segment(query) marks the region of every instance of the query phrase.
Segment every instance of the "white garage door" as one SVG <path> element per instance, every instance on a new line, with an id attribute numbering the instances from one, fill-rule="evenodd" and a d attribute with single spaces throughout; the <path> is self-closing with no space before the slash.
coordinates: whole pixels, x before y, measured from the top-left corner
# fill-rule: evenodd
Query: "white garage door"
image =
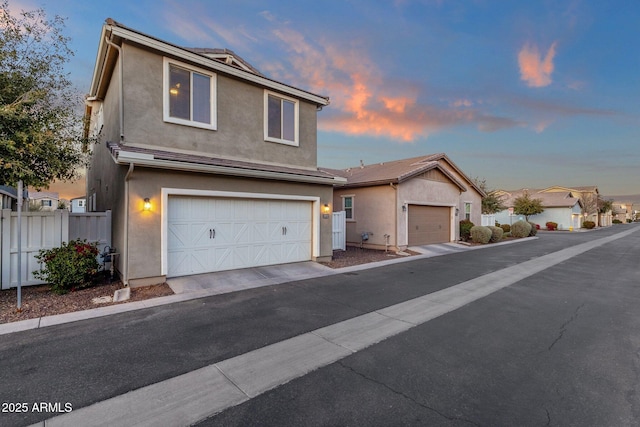
<path id="1" fill-rule="evenodd" d="M 312 203 L 305 201 L 217 198 L 211 197 L 177 197 L 168 198 L 168 243 L 167 264 L 169 277 L 310 260 L 312 243 Z"/>

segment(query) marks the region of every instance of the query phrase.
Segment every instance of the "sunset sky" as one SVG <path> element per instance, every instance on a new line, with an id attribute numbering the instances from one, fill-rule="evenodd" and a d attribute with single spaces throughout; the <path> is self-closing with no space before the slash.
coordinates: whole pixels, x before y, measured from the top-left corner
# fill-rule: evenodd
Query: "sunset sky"
<path id="1" fill-rule="evenodd" d="M 88 91 L 103 21 L 109 17 L 137 30 L 180 46 L 230 48 L 269 77 L 331 98 L 331 104 L 318 114 L 318 165 L 339 168 L 441 152 L 445 152 L 467 175 L 486 179 L 490 187 L 503 189 L 598 185 L 602 195 L 640 194 L 640 2 L 636 0 L 502 1 L 495 0 L 297 1 L 165 1 L 9 0 L 12 11 L 42 7 L 49 13 L 67 17 L 67 31 L 76 52 L 68 71 L 81 91 Z"/>

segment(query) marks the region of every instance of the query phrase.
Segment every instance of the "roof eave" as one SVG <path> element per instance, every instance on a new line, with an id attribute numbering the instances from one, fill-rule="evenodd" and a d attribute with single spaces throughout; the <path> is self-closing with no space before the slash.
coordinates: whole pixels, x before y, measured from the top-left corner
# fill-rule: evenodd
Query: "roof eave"
<path id="1" fill-rule="evenodd" d="M 237 167 L 204 164 L 180 161 L 161 159 L 156 159 L 153 155 L 134 152 L 118 151 L 117 155 L 111 154 L 115 163 L 123 165 L 132 165 L 159 169 L 178 170 L 182 171 L 208 173 L 222 175 L 229 175 L 250 178 L 268 179 L 290 181 L 308 183 L 314 184 L 339 185 L 345 182 L 344 178 L 336 177 L 323 177 L 291 173 L 248 169 Z"/>
<path id="2" fill-rule="evenodd" d="M 103 26 L 96 64 L 93 77 L 90 96 L 96 96 L 101 78 L 104 73 L 105 63 L 105 58 L 108 52 L 108 46 L 105 40 L 108 33 L 110 38 L 119 37 L 153 49 L 168 55 L 174 56 L 225 74 L 245 80 L 276 91 L 314 103 L 319 106 L 326 106 L 330 103 L 329 98 L 287 85 L 253 73 L 236 68 L 207 57 L 143 34 L 110 21 Z"/>

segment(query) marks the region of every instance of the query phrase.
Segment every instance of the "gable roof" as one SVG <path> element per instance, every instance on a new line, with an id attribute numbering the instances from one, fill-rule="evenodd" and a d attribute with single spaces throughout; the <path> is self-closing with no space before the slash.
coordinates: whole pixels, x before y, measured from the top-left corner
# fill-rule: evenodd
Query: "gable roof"
<path id="1" fill-rule="evenodd" d="M 55 192 L 35 192 L 29 191 L 28 195 L 29 199 L 33 200 L 46 199 L 59 200 L 59 193 Z"/>
<path id="2" fill-rule="evenodd" d="M 571 191 L 559 191 L 545 192 L 538 189 L 520 189 L 511 191 L 499 190 L 496 193 L 507 207 L 512 207 L 516 199 L 528 193 L 531 198 L 536 199 L 540 199 L 542 202 L 542 206 L 546 208 L 565 207 L 572 207 L 576 205 L 576 203 L 582 205 L 580 198 L 574 196 Z"/>
<path id="3" fill-rule="evenodd" d="M 109 84 L 109 78 L 115 66 L 117 56 L 114 48 L 110 45 L 122 46 L 123 39 L 158 52 L 162 55 L 166 55 L 224 74 L 294 97 L 322 106 L 329 105 L 329 98 L 273 80 L 264 76 L 234 53 L 228 50 L 216 53 L 216 49 L 195 49 L 199 52 L 175 45 L 140 32 L 108 18 L 103 26 L 88 98 L 102 99 Z M 226 61 L 231 54 L 230 64 Z M 223 62 L 220 55 L 226 56 Z"/>
<path id="4" fill-rule="evenodd" d="M 547 192 L 568 191 L 576 193 L 594 193 L 599 194 L 597 186 L 586 186 L 570 187 L 556 186 L 552 186 L 544 189 L 538 190 L 536 191 L 542 193 Z"/>
<path id="5" fill-rule="evenodd" d="M 462 191 L 467 191 L 467 186 L 471 186 L 483 196 L 487 195 L 471 181 L 444 153 L 434 154 L 368 165 L 362 165 L 341 170 L 320 168 L 328 172 L 347 179 L 347 184 L 343 187 L 360 187 L 378 185 L 402 183 L 423 173 L 436 168 L 449 178 Z M 460 175 L 466 182 L 462 181 L 449 171 L 448 168 L 443 166 L 441 162 L 448 164 L 450 168 Z"/>
<path id="6" fill-rule="evenodd" d="M 184 48 L 187 50 L 210 58 L 235 67 L 265 77 L 261 72 L 230 49 L 212 48 Z"/>

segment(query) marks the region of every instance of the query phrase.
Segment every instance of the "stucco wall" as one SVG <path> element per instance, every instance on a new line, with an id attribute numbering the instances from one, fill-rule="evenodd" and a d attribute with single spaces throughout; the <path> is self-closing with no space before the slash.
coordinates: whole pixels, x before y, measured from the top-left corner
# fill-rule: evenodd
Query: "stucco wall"
<path id="1" fill-rule="evenodd" d="M 543 213 L 536 215 L 529 216 L 529 221 L 539 225 L 542 229 L 546 228 L 546 222 L 557 222 L 559 230 L 568 230 L 572 226 L 574 229 L 582 227 L 582 217 L 580 205 L 576 204 L 573 208 L 566 207 L 546 208 Z M 502 224 L 511 224 L 519 220 L 525 220 L 524 215 L 514 215 L 510 217 L 507 209 L 496 214 L 496 221 Z"/>
<path id="2" fill-rule="evenodd" d="M 396 217 L 396 190 L 389 185 L 382 186 L 342 189 L 335 188 L 333 200 L 335 212 L 343 210 L 342 196 L 349 195 L 354 195 L 354 220 L 348 220 L 346 225 L 347 231 L 346 240 L 349 245 L 360 245 L 362 233 L 369 233 L 369 240 L 364 242 L 366 247 L 385 248 L 386 239 L 385 234 L 389 235 L 389 244 L 395 247 L 396 233 L 395 221 Z"/>
<path id="3" fill-rule="evenodd" d="M 178 172 L 137 168 L 129 179 L 129 246 L 128 261 L 129 279 L 133 285 L 144 280 L 150 281 L 161 279 L 161 239 L 162 215 L 161 196 L 162 188 L 176 188 L 240 192 L 278 194 L 320 197 L 320 204 L 331 203 L 332 187 L 325 185 L 316 185 L 227 177 L 205 174 Z M 320 214 L 320 251 L 318 259 L 329 259 L 332 255 L 332 227 L 331 216 L 324 218 Z M 153 206 L 150 211 L 143 211 L 143 199 L 149 197 Z"/>
<path id="4" fill-rule="evenodd" d="M 399 184 L 399 191 L 400 205 L 417 204 L 421 205 L 444 206 L 448 206 L 454 208 L 459 205 L 460 189 L 454 184 L 450 182 L 443 182 L 435 181 L 419 178 L 415 178 Z M 408 210 L 399 214 L 398 221 L 398 236 L 401 236 L 397 244 L 401 247 L 408 245 L 408 238 L 407 234 L 408 220 Z M 456 226 L 457 221 L 452 217 L 452 235 L 451 239 L 455 241 Z"/>
<path id="5" fill-rule="evenodd" d="M 125 144 L 134 144 L 182 150 L 186 152 L 259 162 L 266 162 L 298 167 L 315 168 L 317 164 L 317 114 L 315 105 L 300 100 L 299 118 L 299 147 L 264 141 L 264 88 L 218 73 L 217 78 L 217 130 L 210 130 L 163 122 L 163 56 L 125 43 L 123 47 L 124 56 Z"/>

